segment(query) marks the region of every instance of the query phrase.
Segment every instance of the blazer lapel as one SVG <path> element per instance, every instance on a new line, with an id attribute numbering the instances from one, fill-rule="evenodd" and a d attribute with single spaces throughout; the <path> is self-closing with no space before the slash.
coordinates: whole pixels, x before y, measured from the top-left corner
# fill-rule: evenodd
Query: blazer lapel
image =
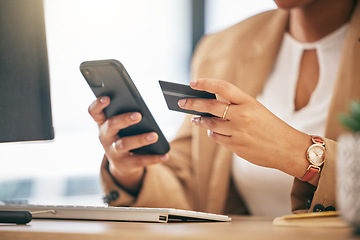
<path id="1" fill-rule="evenodd" d="M 328 120 L 327 120 L 325 137 L 336 140 L 340 134 L 346 131 L 339 123 L 338 118 L 339 113 L 346 113 L 349 107 L 350 101 L 355 99 L 360 100 L 360 28 L 360 2 L 358 2 L 351 19 L 346 37 L 336 82 L 335 85 L 332 99 L 329 110 Z"/>
<path id="2" fill-rule="evenodd" d="M 289 12 L 279 9 L 278 9 L 272 18 L 268 19 L 268 21 L 259 24 L 260 29 L 254 29 L 251 37 L 238 48 L 236 56 L 233 56 L 234 60 L 237 64 L 236 74 L 233 79 L 233 83 L 245 92 L 254 97 L 258 96 L 261 92 L 275 62 L 278 52 L 282 42 L 283 36 L 287 26 Z"/>

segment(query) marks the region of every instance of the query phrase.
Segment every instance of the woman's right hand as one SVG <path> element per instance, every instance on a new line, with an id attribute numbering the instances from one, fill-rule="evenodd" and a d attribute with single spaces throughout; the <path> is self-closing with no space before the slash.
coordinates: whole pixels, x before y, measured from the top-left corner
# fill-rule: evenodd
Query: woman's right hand
<path id="1" fill-rule="evenodd" d="M 144 173 L 144 168 L 150 165 L 164 162 L 168 160 L 168 155 L 142 155 L 132 154 L 131 150 L 154 143 L 158 140 L 158 135 L 154 132 L 120 138 L 117 133 L 122 129 L 140 122 L 142 117 L 140 113 L 136 112 L 131 112 L 118 115 L 107 119 L 103 111 L 110 103 L 110 98 L 105 96 L 97 99 L 89 106 L 89 112 L 93 119 L 97 122 L 99 129 L 99 139 L 105 151 L 105 155 L 109 162 L 109 169 L 110 173 L 121 186 L 131 193 L 136 194 L 140 188 Z"/>

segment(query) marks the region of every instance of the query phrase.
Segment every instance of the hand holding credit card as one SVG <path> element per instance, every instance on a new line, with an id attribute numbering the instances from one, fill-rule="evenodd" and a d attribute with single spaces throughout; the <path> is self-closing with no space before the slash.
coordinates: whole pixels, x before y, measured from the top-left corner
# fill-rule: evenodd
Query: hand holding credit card
<path id="1" fill-rule="evenodd" d="M 162 81 L 159 81 L 165 100 L 169 109 L 171 110 L 197 115 L 208 117 L 218 117 L 209 113 L 200 112 L 192 110 L 188 110 L 180 108 L 177 104 L 179 100 L 189 98 L 199 98 L 212 99 L 216 99 L 216 98 L 215 94 L 204 91 L 195 90 L 190 87 L 189 85 L 185 85 L 181 84 Z"/>

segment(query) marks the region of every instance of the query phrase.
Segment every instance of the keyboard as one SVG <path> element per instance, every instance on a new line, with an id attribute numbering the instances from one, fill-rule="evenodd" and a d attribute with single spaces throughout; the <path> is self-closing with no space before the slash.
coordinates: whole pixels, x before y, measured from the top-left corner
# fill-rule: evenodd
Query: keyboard
<path id="1" fill-rule="evenodd" d="M 29 211 L 32 215 L 33 219 L 59 219 L 67 220 L 65 219 L 80 220 L 123 221 L 158 222 L 162 222 L 162 223 L 178 221 L 216 221 L 227 222 L 232 220 L 229 216 L 202 212 L 168 208 L 158 208 L 136 207 L 118 207 L 96 206 L 84 206 L 62 205 L 42 205 L 20 204 L 6 204 L 4 205 L 0 205 L 0 210 L 23 211 Z"/>

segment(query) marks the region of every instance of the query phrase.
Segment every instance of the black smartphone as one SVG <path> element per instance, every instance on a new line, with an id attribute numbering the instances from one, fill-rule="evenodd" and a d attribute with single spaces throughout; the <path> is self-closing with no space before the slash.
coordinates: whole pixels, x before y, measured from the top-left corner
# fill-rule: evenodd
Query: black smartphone
<path id="1" fill-rule="evenodd" d="M 84 61 L 80 66 L 80 70 L 96 97 L 105 96 L 110 97 L 110 105 L 104 109 L 105 115 L 109 118 L 113 116 L 129 112 L 140 112 L 142 115 L 142 120 L 136 124 L 128 127 L 119 131 L 118 135 L 121 137 L 130 136 L 151 132 L 156 132 L 159 137 L 158 142 L 130 151 L 137 154 L 166 154 L 170 149 L 169 144 L 156 122 L 126 70 L 120 61 L 109 59 L 111 60 Z"/>

